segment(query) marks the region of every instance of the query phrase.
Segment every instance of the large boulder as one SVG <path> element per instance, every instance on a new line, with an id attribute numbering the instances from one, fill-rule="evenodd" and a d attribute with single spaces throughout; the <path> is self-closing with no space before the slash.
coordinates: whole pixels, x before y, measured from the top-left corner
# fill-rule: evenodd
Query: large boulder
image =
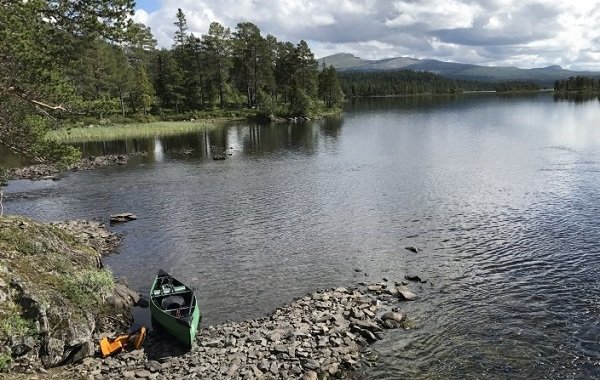
<path id="1" fill-rule="evenodd" d="M 42 366 L 47 368 L 77 361 L 94 354 L 100 329 L 110 328 L 112 332 L 125 330 L 131 322 L 130 309 L 139 295 L 127 289 L 125 285 L 115 285 L 112 274 L 99 265 L 100 248 L 95 249 L 82 239 L 54 225 L 42 224 L 22 217 L 0 217 L 0 300 L 0 341 L 1 353 L 12 357 L 10 364 L 14 372 L 25 371 Z"/>

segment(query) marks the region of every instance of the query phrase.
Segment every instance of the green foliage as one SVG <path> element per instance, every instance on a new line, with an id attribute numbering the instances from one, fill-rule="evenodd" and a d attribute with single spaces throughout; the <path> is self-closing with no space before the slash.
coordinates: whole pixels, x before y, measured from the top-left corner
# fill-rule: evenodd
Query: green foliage
<path id="1" fill-rule="evenodd" d="M 114 289 L 114 282 L 112 274 L 105 270 L 87 269 L 74 276 L 61 276 L 59 279 L 57 289 L 63 296 L 70 300 L 73 305 L 80 308 L 85 309 L 92 307 L 100 302 L 105 294 Z"/>
<path id="2" fill-rule="evenodd" d="M 7 1 L 0 3 L 0 78 L 0 142 L 13 151 L 40 162 L 52 160 L 57 151 L 54 146 L 47 146 L 44 141 L 44 132 L 57 126 L 64 112 L 79 112 L 78 108 L 82 103 L 82 99 L 69 73 L 74 61 L 80 57 L 90 43 L 96 40 L 120 41 L 125 37 L 133 10 L 133 0 L 88 0 L 84 2 L 61 2 L 38 0 L 23 1 Z M 102 85 L 98 78 L 96 82 L 98 86 Z"/>
<path id="3" fill-rule="evenodd" d="M 73 128 L 69 130 L 60 130 L 51 132 L 48 136 L 49 139 L 65 143 L 81 142 L 86 141 L 100 141 L 119 140 L 140 137 L 149 137 L 174 135 L 202 130 L 214 127 L 219 124 L 208 122 L 191 122 L 188 120 L 198 118 L 196 115 L 201 116 L 206 119 L 217 115 L 221 115 L 223 111 L 218 111 L 213 114 L 209 112 L 203 112 L 199 114 L 185 113 L 187 114 L 174 114 L 169 116 L 175 119 L 180 117 L 182 121 L 166 121 L 119 125 L 102 126 L 91 128 Z"/>
<path id="4" fill-rule="evenodd" d="M 11 301 L 6 301 L 6 304 L 2 306 L 3 312 L 0 316 L 0 337 L 6 337 L 18 335 L 30 335 L 34 330 L 34 326 L 33 322 L 24 318 L 22 308 L 18 305 Z"/>
<path id="5" fill-rule="evenodd" d="M 9 371 L 9 369 L 11 361 L 11 356 L 7 353 L 0 353 L 0 373 L 4 373 Z"/>
<path id="6" fill-rule="evenodd" d="M 344 94 L 336 71 L 332 65 L 328 67 L 323 67 L 323 70 L 319 74 L 319 96 L 325 103 L 326 107 L 330 109 L 341 104 L 344 98 Z"/>
<path id="7" fill-rule="evenodd" d="M 314 103 L 311 97 L 303 90 L 297 87 L 296 87 L 293 94 L 292 101 L 292 105 L 290 109 L 291 116 L 306 116 L 311 115 L 315 108 Z"/>
<path id="8" fill-rule="evenodd" d="M 80 118 L 85 124 L 90 117 L 100 120 L 88 124 L 101 124 L 118 117 L 125 119 L 146 119 L 145 115 L 151 114 L 163 117 L 174 114 L 212 110 L 216 107 L 228 112 L 238 113 L 245 109 L 257 113 L 294 113 L 308 115 L 318 108 L 318 95 L 329 108 L 340 102 L 341 94 L 334 76 L 328 76 L 326 89 L 320 92 L 317 64 L 307 42 L 301 41 L 296 45 L 289 42 L 279 42 L 273 35 L 263 36 L 258 26 L 248 22 L 239 23 L 233 32 L 215 21 L 211 24 L 207 34 L 197 37 L 189 33 L 185 15 L 180 8 L 176 14 L 174 42 L 171 50 L 155 51 L 156 42 L 149 27 L 131 22 L 134 0 L 88 0 L 81 2 L 60 2 L 45 0 L 11 1 L 0 3 L 0 76 L 0 144 L 36 162 L 58 161 L 65 163 L 73 162 L 77 155 L 71 148 L 59 146 L 55 140 L 45 139 L 46 134 Z"/>

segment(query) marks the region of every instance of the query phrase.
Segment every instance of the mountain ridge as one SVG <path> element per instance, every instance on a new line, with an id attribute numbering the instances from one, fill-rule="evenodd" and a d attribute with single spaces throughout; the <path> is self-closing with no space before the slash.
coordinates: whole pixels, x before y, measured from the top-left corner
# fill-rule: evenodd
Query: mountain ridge
<path id="1" fill-rule="evenodd" d="M 420 59 L 408 57 L 395 57 L 376 60 L 366 60 L 349 53 L 338 53 L 317 59 L 320 67 L 324 64 L 327 66 L 331 65 L 339 71 L 344 72 L 358 71 L 363 72 L 375 72 L 399 70 L 424 71 L 434 73 L 446 78 L 464 80 L 472 80 L 486 82 L 517 81 L 532 81 L 545 86 L 553 85 L 556 80 L 565 79 L 577 75 L 600 78 L 600 72 L 586 71 L 576 71 L 565 69 L 557 65 L 552 65 L 545 67 L 527 69 L 509 66 L 489 66 L 442 61 L 433 59 Z"/>

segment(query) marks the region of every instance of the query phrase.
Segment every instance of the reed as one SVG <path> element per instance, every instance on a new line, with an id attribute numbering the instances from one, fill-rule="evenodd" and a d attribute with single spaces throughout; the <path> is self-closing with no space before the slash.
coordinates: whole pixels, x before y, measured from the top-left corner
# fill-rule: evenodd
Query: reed
<path id="1" fill-rule="evenodd" d="M 65 143 L 71 143 L 93 141 L 105 141 L 161 136 L 175 135 L 200 131 L 212 129 L 223 125 L 226 121 L 215 120 L 205 121 L 193 122 L 186 121 L 176 122 L 170 121 L 120 125 L 100 126 L 94 126 L 71 128 L 67 128 L 50 131 L 46 136 L 48 140 Z"/>

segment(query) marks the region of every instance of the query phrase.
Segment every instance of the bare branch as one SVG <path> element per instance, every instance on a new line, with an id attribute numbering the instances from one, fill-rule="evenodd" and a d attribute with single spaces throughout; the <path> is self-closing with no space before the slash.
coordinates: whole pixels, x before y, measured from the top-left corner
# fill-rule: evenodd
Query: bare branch
<path id="1" fill-rule="evenodd" d="M 54 106 L 32 99 L 26 99 L 30 102 L 39 106 L 53 110 L 61 110 L 66 112 L 68 110 L 61 105 Z"/>

